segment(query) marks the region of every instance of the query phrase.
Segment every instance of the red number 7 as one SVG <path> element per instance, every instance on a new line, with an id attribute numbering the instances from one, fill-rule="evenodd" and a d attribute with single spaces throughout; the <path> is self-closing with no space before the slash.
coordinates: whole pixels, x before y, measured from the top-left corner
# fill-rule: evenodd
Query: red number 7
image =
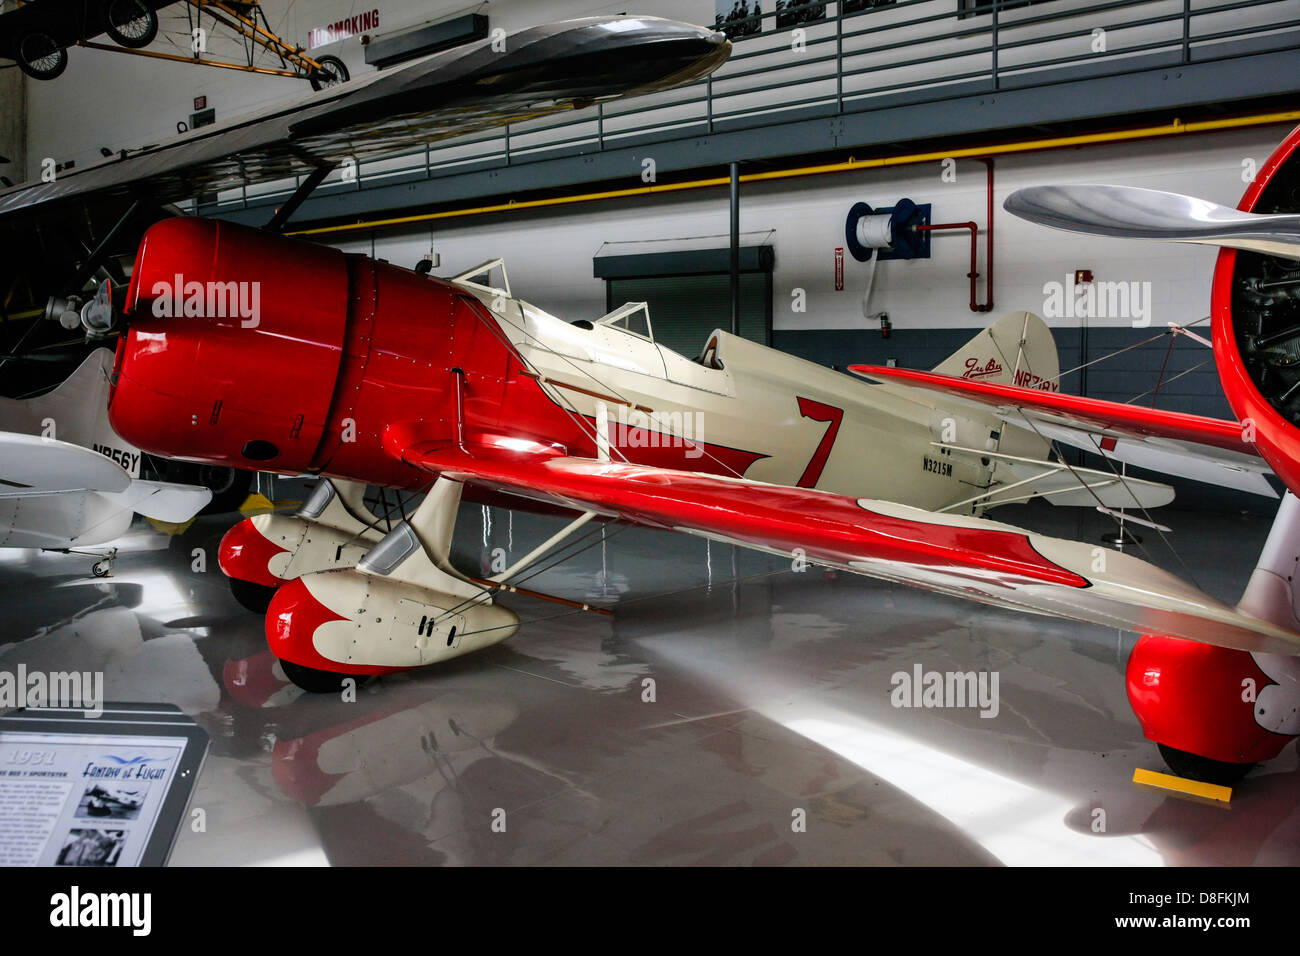
<path id="1" fill-rule="evenodd" d="M 820 478 L 833 446 L 844 415 L 843 409 L 798 396 L 798 405 L 802 417 L 816 421 L 829 422 L 828 426 L 811 459 L 797 483 L 797 487 L 815 487 Z"/>

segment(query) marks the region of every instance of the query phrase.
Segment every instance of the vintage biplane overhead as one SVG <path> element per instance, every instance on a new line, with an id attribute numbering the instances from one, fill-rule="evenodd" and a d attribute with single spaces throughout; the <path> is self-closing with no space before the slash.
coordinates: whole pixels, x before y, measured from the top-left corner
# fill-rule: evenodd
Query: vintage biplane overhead
<path id="1" fill-rule="evenodd" d="M 158 10 L 177 0 L 28 0 L 0 13 L 0 57 L 12 59 L 25 74 L 37 80 L 52 80 L 63 74 L 68 62 L 67 47 L 107 34 L 122 50 L 137 50 L 146 46 L 156 37 L 159 27 Z"/>
<path id="2" fill-rule="evenodd" d="M 335 164 L 514 121 L 670 87 L 704 76 L 727 58 L 726 38 L 707 30 L 654 18 L 604 17 L 553 24 L 515 33 L 504 40 L 450 50 L 408 66 L 293 100 L 247 118 L 193 131 L 156 146 L 125 152 L 94 165 L 0 192 L 0 235 L 5 238 L 2 260 L 25 280 L 51 264 L 67 273 L 45 311 L 65 329 L 81 326 L 92 341 L 109 336 L 126 287 L 124 272 L 113 268 L 107 256 L 120 233 L 167 216 L 172 203 L 232 187 L 303 175 L 302 189 L 281 207 L 268 229 L 276 230 Z M 4 400 L 0 439 L 6 448 L 0 492 L 0 546 L 64 548 L 103 543 L 123 532 L 134 511 L 171 521 L 187 520 L 212 497 L 204 489 L 142 479 L 140 451 L 112 431 L 105 417 L 109 352 L 96 351 L 54 392 L 24 402 Z M 85 221 L 94 205 L 108 204 L 120 212 L 113 225 L 67 256 L 48 247 L 63 220 Z M 12 351 L 19 354 L 34 331 L 54 323 L 33 321 Z M 0 367 L 12 378 L 19 364 L 12 355 L 0 357 Z M 108 292 L 114 279 L 119 284 L 116 304 Z M 57 441 L 42 423 L 53 418 Z"/>
<path id="3" fill-rule="evenodd" d="M 265 231 L 198 219 L 170 219 L 152 226 L 139 247 L 124 304 L 129 322 L 115 360 L 109 418 L 122 435 L 152 452 L 191 461 L 323 476 L 299 514 L 258 516 L 232 528 L 219 558 L 241 601 L 265 611 L 268 643 L 292 680 L 311 690 L 338 688 L 341 680 L 430 665 L 506 639 L 518 628 L 518 617 L 494 600 L 543 556 L 595 518 L 693 534 L 1008 608 L 1081 620 L 1148 634 L 1130 664 L 1130 696 L 1145 729 L 1178 770 L 1214 778 L 1238 774 L 1294 738 L 1299 628 L 1282 568 L 1299 511 L 1288 494 L 1251 591 L 1233 608 L 1142 559 L 982 519 L 986 508 L 1032 497 L 1111 510 L 1148 508 L 1170 500 L 1169 486 L 1107 470 L 1085 470 L 1054 456 L 1047 426 L 1116 449 L 1230 485 L 1272 494 L 1262 477 L 1276 458 L 1233 423 L 1155 413 L 1134 424 L 1096 403 L 1087 417 L 1052 405 L 1060 370 L 1049 330 L 1027 312 L 1002 317 L 936 370 L 960 395 L 868 368 L 873 385 L 716 331 L 693 361 L 658 345 L 644 304 L 630 304 L 594 321 L 565 322 L 515 297 L 499 259 L 446 280 L 276 235 L 284 209 Z M 644 89 L 658 89 L 705 74 L 726 57 L 726 41 L 710 31 L 643 18 L 617 16 L 524 31 L 542 46 L 582 35 L 584 54 L 535 58 L 530 69 L 508 70 L 482 46 L 444 60 L 455 79 L 437 102 L 384 87 L 398 102 L 423 104 L 425 132 L 441 135 Z M 136 166 L 146 184 L 171 198 L 239 181 L 243 154 L 208 155 L 241 144 L 281 176 L 302 161 L 283 141 L 296 135 L 327 163 L 347 154 L 357 129 L 373 128 L 379 142 L 402 129 L 344 104 L 356 91 L 342 88 L 325 115 L 286 115 L 186 153 L 145 157 Z M 577 513 L 570 525 L 489 579 L 468 577 L 449 562 L 450 539 L 462 493 Z M 429 491 L 418 509 L 387 530 L 362 502 L 365 484 Z M 0 196 L 0 212 L 126 185 L 107 166 L 73 186 Z M 257 315 L 235 314 L 230 295 L 256 288 Z M 1234 290 L 1233 252 L 1220 258 L 1218 287 Z M 1263 687 L 1257 703 L 1241 699 L 1244 678 Z M 1297 132 L 1265 174 L 1285 169 Z M 997 402 L 981 401 L 979 384 L 1004 391 Z"/>

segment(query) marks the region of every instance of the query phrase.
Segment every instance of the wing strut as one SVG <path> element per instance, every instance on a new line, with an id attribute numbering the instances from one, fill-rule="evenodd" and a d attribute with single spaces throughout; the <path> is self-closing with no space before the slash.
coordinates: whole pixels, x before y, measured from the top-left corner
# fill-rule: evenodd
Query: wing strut
<path id="1" fill-rule="evenodd" d="M 289 220 L 301 205 L 336 167 L 337 163 L 327 162 L 316 166 L 298 186 L 286 202 L 278 208 L 266 225 L 265 230 L 274 234 L 280 234 Z"/>

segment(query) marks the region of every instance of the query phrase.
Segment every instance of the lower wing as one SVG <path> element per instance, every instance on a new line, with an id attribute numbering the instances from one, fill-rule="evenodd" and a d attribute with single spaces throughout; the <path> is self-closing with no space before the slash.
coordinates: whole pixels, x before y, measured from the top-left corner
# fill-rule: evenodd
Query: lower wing
<path id="1" fill-rule="evenodd" d="M 500 444 L 418 445 L 401 450 L 403 460 L 450 479 L 580 511 L 591 511 L 640 525 L 683 532 L 933 590 L 984 603 L 1146 633 L 1158 634 L 1248 651 L 1300 655 L 1300 633 L 1250 617 L 1145 561 L 1097 546 L 1045 536 L 984 519 L 935 513 L 884 501 L 846 497 L 814 490 L 624 463 L 570 457 L 554 448 L 509 439 Z"/>

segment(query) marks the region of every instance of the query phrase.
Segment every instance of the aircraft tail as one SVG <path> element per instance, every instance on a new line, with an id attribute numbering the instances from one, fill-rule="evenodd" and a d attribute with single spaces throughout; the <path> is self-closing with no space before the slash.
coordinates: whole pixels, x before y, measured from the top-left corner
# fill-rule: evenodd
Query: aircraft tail
<path id="1" fill-rule="evenodd" d="M 1059 363 L 1056 344 L 1050 329 L 1042 319 L 1030 312 L 1012 312 L 999 318 L 935 368 L 934 372 L 977 381 L 1034 388 L 1046 391 L 1059 391 Z"/>
<path id="2" fill-rule="evenodd" d="M 113 429 L 108 418 L 109 377 L 114 361 L 113 351 L 99 347 L 91 353 L 71 375 L 51 391 L 34 398 L 19 400 L 0 398 L 0 430 L 54 439 L 85 447 L 108 457 L 123 467 L 132 478 L 140 477 L 142 456 L 139 448 L 124 441 Z"/>

